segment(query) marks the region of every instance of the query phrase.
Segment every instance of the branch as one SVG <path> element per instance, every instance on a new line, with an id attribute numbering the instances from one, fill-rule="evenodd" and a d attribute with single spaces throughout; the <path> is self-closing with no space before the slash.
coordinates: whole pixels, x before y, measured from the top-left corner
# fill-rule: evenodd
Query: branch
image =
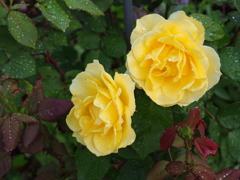
<path id="1" fill-rule="evenodd" d="M 130 37 L 133 27 L 132 29 L 132 24 L 133 20 L 132 22 L 133 17 L 132 8 L 132 0 L 123 0 L 124 10 L 124 19 L 125 33 L 125 37 L 127 45 L 128 50 L 130 50 L 131 47 L 130 42 Z"/>
<path id="2" fill-rule="evenodd" d="M 5 9 L 9 10 L 9 9 L 6 5 L 2 0 L 0 0 L 0 2 Z"/>

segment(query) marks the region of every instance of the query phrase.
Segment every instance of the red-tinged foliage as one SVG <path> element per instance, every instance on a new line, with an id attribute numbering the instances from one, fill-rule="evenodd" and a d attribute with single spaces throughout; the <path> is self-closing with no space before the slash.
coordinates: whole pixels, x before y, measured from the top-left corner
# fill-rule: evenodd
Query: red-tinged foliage
<path id="1" fill-rule="evenodd" d="M 38 170 L 36 174 L 38 175 L 48 173 L 52 172 L 50 173 L 54 173 L 58 174 L 59 172 L 59 167 L 56 163 L 52 162 L 44 165 L 40 168 Z"/>
<path id="2" fill-rule="evenodd" d="M 18 141 L 20 133 L 20 126 L 19 122 L 12 119 L 11 118 L 9 114 L 4 118 L 3 124 L 2 122 L 0 129 L 0 130 L 2 134 L 2 139 L 5 146 L 5 147 L 11 151 L 17 147 L 18 143 Z"/>
<path id="3" fill-rule="evenodd" d="M 34 180 L 51 180 L 52 178 L 52 180 L 56 179 L 60 179 L 60 176 L 59 175 L 55 173 L 50 172 L 48 173 L 44 173 L 37 176 Z"/>
<path id="4" fill-rule="evenodd" d="M 184 148 L 185 146 L 183 139 L 178 135 L 176 135 L 176 137 L 172 145 L 173 147 L 178 148 Z"/>
<path id="5" fill-rule="evenodd" d="M 11 75 L 3 75 L 0 79 L 0 81 L 3 81 L 13 76 Z"/>
<path id="6" fill-rule="evenodd" d="M 199 180 L 199 178 L 192 175 L 190 175 L 185 178 L 182 180 Z"/>
<path id="7" fill-rule="evenodd" d="M 201 157 L 197 157 L 197 156 L 191 154 L 191 162 L 195 164 L 201 164 L 207 167 L 209 167 L 205 158 Z M 175 160 L 180 161 L 185 161 L 186 157 L 186 154 L 182 154 Z"/>
<path id="8" fill-rule="evenodd" d="M 5 98 L 9 98 L 13 90 L 14 91 L 16 89 L 17 89 L 18 84 L 16 80 L 12 79 L 6 79 L 2 84 L 2 88 L 3 96 L 4 94 Z"/>
<path id="9" fill-rule="evenodd" d="M 239 178 L 240 178 L 240 169 L 233 169 L 228 168 L 224 169 L 217 173 L 217 175 L 216 180 L 235 180 Z"/>
<path id="10" fill-rule="evenodd" d="M 197 126 L 198 131 L 199 130 L 201 137 L 204 137 L 205 136 L 205 132 L 206 124 L 201 120 L 200 120 Z"/>
<path id="11" fill-rule="evenodd" d="M 40 103 L 38 107 L 38 115 L 42 120 L 49 121 L 56 121 L 62 116 L 69 112 L 69 110 L 73 107 L 73 103 L 69 100 L 60 99 L 52 98 L 44 98 Z"/>
<path id="12" fill-rule="evenodd" d="M 21 152 L 24 153 L 34 154 L 43 150 L 44 146 L 45 138 L 44 134 L 40 133 L 39 133 L 34 141 L 30 144 L 29 145 L 27 148 L 22 144 L 24 143 L 19 143 L 18 147 Z"/>
<path id="13" fill-rule="evenodd" d="M 39 132 L 40 126 L 39 122 L 35 123 L 27 124 L 24 129 L 22 133 L 21 140 L 24 146 L 27 148 L 29 145 L 30 144 L 35 140 Z"/>
<path id="14" fill-rule="evenodd" d="M 24 92 L 25 90 L 21 88 L 18 88 L 14 90 L 10 93 L 14 95 L 20 92 Z"/>
<path id="15" fill-rule="evenodd" d="M 175 161 L 168 163 L 165 168 L 166 172 L 167 172 L 172 175 L 176 175 L 177 176 L 182 174 L 186 172 L 188 172 L 188 168 L 185 162 L 179 161 Z"/>
<path id="16" fill-rule="evenodd" d="M 11 169 L 12 161 L 12 159 L 9 153 L 0 151 L 0 180 L 6 172 Z"/>
<path id="17" fill-rule="evenodd" d="M 212 155 L 217 155 L 217 151 L 216 151 L 218 147 L 218 145 L 212 140 L 207 137 L 199 137 L 195 139 L 194 140 L 194 144 L 196 148 L 199 153 L 200 154 L 205 158 L 207 158 L 207 156 Z"/>
<path id="18" fill-rule="evenodd" d="M 42 82 L 41 80 L 42 76 L 40 76 L 37 81 L 36 81 L 31 94 L 30 93 L 29 102 L 27 104 L 27 108 L 29 112 L 29 114 L 33 114 L 37 112 L 38 105 L 43 98 L 44 98 L 43 87 Z"/>
<path id="19" fill-rule="evenodd" d="M 76 172 L 76 162 L 74 157 L 68 157 L 66 160 L 64 165 L 66 170 L 70 173 L 74 172 L 75 170 Z"/>
<path id="20" fill-rule="evenodd" d="M 198 107 L 194 108 L 196 109 L 191 109 L 190 112 L 188 119 L 188 126 L 193 129 L 195 129 L 195 128 L 201 119 L 200 120 L 201 115 L 200 112 L 200 108 Z"/>
<path id="21" fill-rule="evenodd" d="M 126 160 L 122 161 L 122 162 L 118 164 L 114 164 L 115 169 L 118 170 L 125 164 Z"/>
<path id="22" fill-rule="evenodd" d="M 68 155 L 68 152 L 64 144 L 56 141 L 51 141 L 51 143 L 53 150 L 54 150 L 58 153 L 64 155 Z"/>
<path id="23" fill-rule="evenodd" d="M 191 171 L 193 174 L 194 175 L 203 179 L 208 180 L 214 180 L 216 178 L 216 174 L 215 173 L 212 169 L 208 167 L 203 165 L 204 164 L 196 164 L 191 170 Z"/>
<path id="24" fill-rule="evenodd" d="M 170 176 L 171 175 L 167 173 L 165 169 L 166 165 L 170 162 L 163 160 L 159 161 L 158 161 L 151 170 L 148 174 L 147 176 L 147 180 L 163 180 Z"/>
<path id="25" fill-rule="evenodd" d="M 35 117 L 20 113 L 12 113 L 11 116 L 12 119 L 16 121 L 20 121 L 24 123 L 35 123 L 39 122 Z"/>
<path id="26" fill-rule="evenodd" d="M 168 129 L 165 131 L 160 139 L 160 150 L 165 150 L 169 149 L 172 145 L 174 141 L 177 134 L 177 129 L 179 129 L 175 126 L 171 126 L 173 127 L 170 127 L 170 129 Z"/>

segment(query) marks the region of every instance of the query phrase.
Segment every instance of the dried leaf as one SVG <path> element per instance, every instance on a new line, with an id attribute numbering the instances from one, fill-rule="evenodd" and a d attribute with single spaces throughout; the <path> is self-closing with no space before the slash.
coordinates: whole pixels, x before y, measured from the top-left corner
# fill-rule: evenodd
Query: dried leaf
<path id="1" fill-rule="evenodd" d="M 42 120 L 49 121 L 57 121 L 60 117 L 64 115 L 73 107 L 73 103 L 69 100 L 60 99 L 52 98 L 44 98 L 40 103 L 38 107 L 38 115 Z"/>

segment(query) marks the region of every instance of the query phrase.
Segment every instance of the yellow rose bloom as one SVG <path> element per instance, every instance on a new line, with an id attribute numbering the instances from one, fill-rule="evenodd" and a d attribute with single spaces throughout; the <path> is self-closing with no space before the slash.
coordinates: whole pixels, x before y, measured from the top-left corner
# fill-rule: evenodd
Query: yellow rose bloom
<path id="1" fill-rule="evenodd" d="M 107 73 L 104 70 L 103 66 L 96 59 L 92 64 L 88 64 L 85 71 L 78 74 L 71 84 L 70 89 L 72 96 L 72 101 L 74 105 L 66 119 L 67 124 L 73 132 L 73 136 L 76 137 L 77 141 L 84 145 L 93 153 L 97 156 L 102 156 L 118 152 L 118 148 L 123 148 L 133 143 L 136 136 L 134 131 L 131 126 L 131 117 L 135 110 L 135 103 L 134 92 L 135 84 L 127 74 L 120 74 L 116 73 L 114 79 Z"/>
<path id="2" fill-rule="evenodd" d="M 171 14 L 168 20 L 157 14 L 153 14 L 147 15 L 138 20 L 137 19 L 137 24 L 131 35 L 131 42 L 132 46 L 131 50 L 127 56 L 126 66 L 131 77 L 136 82 L 138 87 L 143 89 L 150 98 L 159 105 L 167 107 L 177 104 L 181 106 L 186 106 L 202 97 L 206 91 L 213 87 L 219 80 L 221 75 L 220 68 L 220 60 L 218 55 L 213 48 L 203 45 L 204 39 L 204 33 L 205 29 L 201 23 L 193 18 L 188 16 L 182 11 L 178 11 L 172 14 Z"/>

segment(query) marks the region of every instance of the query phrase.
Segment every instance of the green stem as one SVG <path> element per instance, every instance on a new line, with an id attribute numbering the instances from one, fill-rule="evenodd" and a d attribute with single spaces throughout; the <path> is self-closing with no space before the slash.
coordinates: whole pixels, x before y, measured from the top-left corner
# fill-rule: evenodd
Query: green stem
<path id="1" fill-rule="evenodd" d="M 5 9 L 9 10 L 9 9 L 6 5 L 2 0 L 0 0 L 0 2 Z"/>
<path id="2" fill-rule="evenodd" d="M 186 162 L 190 163 L 190 153 L 189 140 L 184 140 L 184 142 L 186 150 Z"/>

